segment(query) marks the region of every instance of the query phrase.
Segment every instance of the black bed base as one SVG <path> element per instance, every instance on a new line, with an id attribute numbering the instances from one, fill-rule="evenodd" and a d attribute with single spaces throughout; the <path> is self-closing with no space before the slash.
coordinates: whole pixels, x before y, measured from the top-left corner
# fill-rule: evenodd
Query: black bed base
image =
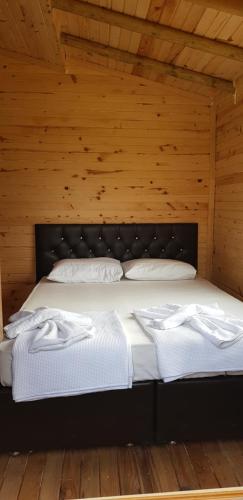
<path id="1" fill-rule="evenodd" d="M 62 448 L 76 448 L 113 445 L 123 445 L 131 443 L 140 444 L 150 444 L 154 442 L 154 427 L 153 423 L 154 393 L 155 386 L 153 382 L 135 383 L 132 389 L 101 392 L 78 396 L 54 398 L 30 402 L 16 403 L 12 400 L 11 388 L 0 388 L 0 424 L 1 430 L 0 451 L 15 451 Z"/>
<path id="2" fill-rule="evenodd" d="M 131 390 L 109 391 L 79 396 L 56 398 L 23 403 L 13 403 L 10 388 L 0 388 L 0 422 L 1 430 L 0 451 L 18 451 L 63 448 L 75 448 L 135 444 L 145 445 L 176 441 L 243 437 L 243 376 L 225 377 L 220 377 L 178 381 L 166 384 L 160 381 L 135 383 Z"/>
<path id="3" fill-rule="evenodd" d="M 221 376 L 215 377 L 195 379 L 186 379 L 169 383 L 157 382 L 156 393 L 156 443 L 172 441 L 201 440 L 243 437 L 243 376 Z"/>

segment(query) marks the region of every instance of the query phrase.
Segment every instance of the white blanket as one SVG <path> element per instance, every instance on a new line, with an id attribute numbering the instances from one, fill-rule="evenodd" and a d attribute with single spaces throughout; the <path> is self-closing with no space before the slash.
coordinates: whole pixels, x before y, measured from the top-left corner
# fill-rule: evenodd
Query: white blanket
<path id="1" fill-rule="evenodd" d="M 32 333 L 29 343 L 29 352 L 35 353 L 44 350 L 51 350 L 62 349 L 82 340 L 93 336 L 95 331 L 92 320 L 89 316 L 70 312 L 54 308 L 41 307 L 31 311 L 19 311 L 10 317 L 10 323 L 4 327 L 6 336 L 10 339 L 16 338 L 19 335 L 29 331 Z"/>
<path id="2" fill-rule="evenodd" d="M 211 306 L 203 306 L 192 304 L 185 306 L 171 304 L 158 307 L 154 307 L 134 311 L 134 316 L 143 328 L 153 339 L 156 345 L 159 370 L 161 378 L 166 382 L 201 372 L 215 372 L 236 371 L 241 369 L 243 356 L 243 339 L 241 330 L 243 321 L 239 319 L 227 317 L 225 322 L 224 312 L 215 305 Z M 215 333 L 212 328 L 213 321 L 221 325 Z M 229 322 L 235 330 L 231 337 L 231 331 L 227 329 Z M 205 326 L 204 321 L 205 317 L 212 324 Z M 228 349 L 219 349 L 225 341 Z M 227 340 L 224 339 L 227 334 Z"/>
<path id="3" fill-rule="evenodd" d="M 33 338 L 33 331 L 29 330 L 19 334 L 16 338 L 13 349 L 13 398 L 16 402 L 88 393 L 109 390 L 130 388 L 132 384 L 132 365 L 131 350 L 119 319 L 115 311 L 110 312 L 90 312 L 86 315 L 91 319 L 95 330 L 93 336 L 72 344 L 64 349 L 58 350 L 41 350 L 32 354 L 29 349 Z"/>

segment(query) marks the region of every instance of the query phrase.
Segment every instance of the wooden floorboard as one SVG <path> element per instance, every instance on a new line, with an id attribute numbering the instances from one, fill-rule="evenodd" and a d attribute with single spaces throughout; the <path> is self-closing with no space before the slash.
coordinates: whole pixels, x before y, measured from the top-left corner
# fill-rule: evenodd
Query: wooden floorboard
<path id="1" fill-rule="evenodd" d="M 18 496 L 23 480 L 27 462 L 28 457 L 25 453 L 21 455 L 15 456 L 10 457 L 7 466 L 4 479 L 2 485 L 0 492 L 0 500 L 15 500 Z"/>
<path id="2" fill-rule="evenodd" d="M 77 450 L 67 450 L 64 457 L 62 473 L 60 491 L 59 496 L 60 500 L 77 498 L 80 492 L 81 464 L 81 451 Z"/>
<path id="3" fill-rule="evenodd" d="M 140 487 L 142 494 L 150 493 L 155 490 L 153 480 L 153 471 L 150 463 L 149 456 L 149 447 L 136 447 L 134 451 L 134 456 L 136 461 L 137 467 L 137 471 L 139 479 Z"/>
<path id="4" fill-rule="evenodd" d="M 217 479 L 215 472 L 212 468 L 208 458 L 204 450 L 202 443 L 191 443 L 187 445 L 188 453 L 198 481 L 201 489 L 205 489 L 216 488 L 220 487 L 220 484 Z"/>
<path id="5" fill-rule="evenodd" d="M 42 481 L 40 491 L 40 497 L 39 495 L 40 500 L 45 500 L 56 499 L 59 497 L 62 474 L 62 470 L 64 458 L 64 451 L 56 451 L 48 452 L 46 456 L 46 460 L 44 468 Z"/>
<path id="6" fill-rule="evenodd" d="M 82 498 L 97 497 L 101 496 L 100 489 L 100 472 L 99 455 L 97 449 L 91 449 L 82 451 L 81 460 L 81 467 L 80 490 L 80 497 Z"/>
<path id="7" fill-rule="evenodd" d="M 195 490 L 200 489 L 200 484 L 193 466 L 189 456 L 188 451 L 184 443 L 179 443 L 175 446 L 170 446 L 169 448 L 173 465 L 176 475 L 180 491 L 181 490 Z"/>
<path id="8" fill-rule="evenodd" d="M 173 491 L 233 487 L 243 486 L 243 441 L 232 440 L 198 443 L 189 443 L 171 444 L 147 447 L 122 447 L 102 448 L 83 450 L 63 450 L 44 453 L 36 453 L 22 454 L 15 456 L 7 454 L 0 454 L 0 500 L 65 500 L 75 498 L 144 494 Z"/>
<path id="9" fill-rule="evenodd" d="M 218 442 L 210 442 L 205 444 L 204 442 L 203 447 L 208 458 L 212 469 L 221 487 L 226 487 L 230 484 L 232 486 L 238 486 L 238 481 L 235 474 L 233 469 L 231 467 L 227 457 L 221 454 Z"/>
<path id="10" fill-rule="evenodd" d="M 236 477 L 240 485 L 243 485 L 243 443 L 240 441 L 238 442 L 231 440 L 223 442 L 220 443 L 220 447 L 224 455 L 226 455 L 227 459 L 230 461 L 231 467 L 234 471 Z"/>
<path id="11" fill-rule="evenodd" d="M 26 463 L 26 467 L 23 476 L 22 484 L 19 491 L 18 500 L 25 500 L 29 498 L 32 500 L 38 500 L 39 498 L 40 490 L 46 461 L 46 457 L 45 453 L 34 453 L 29 455 Z"/>
<path id="12" fill-rule="evenodd" d="M 133 447 L 124 447 L 119 449 L 118 456 L 118 462 L 120 483 L 121 495 L 141 494 L 142 492 L 137 469 L 137 463 L 135 460 L 136 449 L 133 449 Z"/>
<path id="13" fill-rule="evenodd" d="M 120 484 L 118 462 L 118 448 L 100 448 L 99 451 L 99 457 L 100 479 L 100 492 L 101 496 L 116 496 L 120 495 Z"/>
<path id="14" fill-rule="evenodd" d="M 150 447 L 150 453 L 152 461 L 151 466 L 153 471 L 156 476 L 158 482 L 155 488 L 155 492 L 163 492 L 174 491 L 179 490 L 179 487 L 176 475 L 169 452 L 169 448 L 168 444 L 163 446 L 154 446 Z"/>

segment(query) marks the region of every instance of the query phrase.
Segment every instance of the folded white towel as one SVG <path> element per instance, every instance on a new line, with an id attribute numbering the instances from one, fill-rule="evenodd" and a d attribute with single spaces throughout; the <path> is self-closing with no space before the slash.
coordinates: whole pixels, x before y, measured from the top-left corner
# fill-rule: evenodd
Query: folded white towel
<path id="1" fill-rule="evenodd" d="M 169 306 L 155 307 L 134 311 L 134 315 L 136 319 L 142 327 L 152 338 L 156 346 L 159 371 L 161 377 L 166 383 L 189 375 L 201 373 L 225 372 L 242 370 L 243 366 L 243 338 L 241 331 L 243 324 L 242 319 L 232 318 L 226 317 L 218 307 L 197 305 L 199 310 L 203 310 L 207 312 L 208 316 L 199 313 L 196 315 L 190 316 L 189 312 L 193 313 L 193 307 L 187 308 L 188 320 L 176 327 L 172 327 L 165 329 L 160 327 L 168 324 L 161 323 L 165 320 L 169 322 L 169 316 L 173 316 L 173 323 L 178 324 L 176 315 L 182 306 L 174 305 Z M 209 309 L 209 307 L 213 309 L 214 317 L 211 318 L 214 325 L 214 330 L 209 323 L 209 312 L 212 313 Z M 183 313 L 179 319 L 183 320 Z"/>
<path id="2" fill-rule="evenodd" d="M 142 309 L 139 311 L 134 311 L 134 314 L 142 315 L 144 318 L 151 319 L 150 328 L 158 330 L 166 330 L 178 327 L 185 324 L 198 332 L 218 347 L 225 348 L 230 346 L 241 338 L 243 334 L 243 320 L 225 315 L 224 311 L 216 303 L 211 305 L 190 304 L 183 306 L 176 304 L 167 304 L 160 307 L 152 307 L 148 309 Z"/>
<path id="3" fill-rule="evenodd" d="M 95 329 L 91 318 L 85 315 L 68 312 L 63 310 L 42 307 L 32 311 L 21 311 L 15 314 L 10 318 L 11 323 L 4 328 L 7 337 L 12 339 L 21 334 L 28 332 L 32 333 L 29 344 L 29 352 L 34 353 L 44 350 L 55 350 L 70 346 L 74 343 L 93 336 L 95 332 Z"/>
<path id="4" fill-rule="evenodd" d="M 211 342 L 215 345 L 220 348 L 224 348 L 229 347 L 240 340 L 243 336 L 243 320 L 225 316 L 221 318 L 219 317 L 212 318 L 202 315 L 198 315 L 192 317 L 189 322 L 191 327 L 196 330 L 200 333 Z"/>
<path id="5" fill-rule="evenodd" d="M 91 338 L 95 332 L 95 328 L 91 325 L 86 326 L 80 322 L 63 321 L 57 320 L 55 321 L 51 320 L 47 320 L 41 328 L 39 328 L 34 337 L 30 341 L 29 348 L 29 352 L 34 353 L 45 350 L 53 350 L 62 349 L 87 338 Z"/>
<path id="6" fill-rule="evenodd" d="M 217 303 L 216 303 L 211 306 L 195 304 L 191 304 L 183 306 L 176 304 L 169 304 L 158 308 L 151 308 L 152 315 L 151 318 L 153 320 L 152 323 L 157 329 L 166 329 L 175 328 L 189 321 L 193 317 L 204 314 L 203 315 L 215 318 L 216 317 L 224 317 L 224 311 L 220 309 Z"/>

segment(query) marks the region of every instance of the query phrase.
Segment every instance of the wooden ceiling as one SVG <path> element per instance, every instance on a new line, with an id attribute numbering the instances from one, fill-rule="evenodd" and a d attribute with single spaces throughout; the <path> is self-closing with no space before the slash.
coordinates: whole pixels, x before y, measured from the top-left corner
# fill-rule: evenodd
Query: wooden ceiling
<path id="1" fill-rule="evenodd" d="M 212 88 L 219 88 L 225 86 L 226 91 L 233 91 L 233 84 L 243 73 L 243 0 L 89 0 L 85 2 L 78 0 L 51 0 L 36 0 L 0 0 L 0 47 L 25 54 L 57 64 L 61 63 L 61 56 L 67 72 L 73 67 L 72 61 L 76 60 L 76 67 L 82 71 L 82 60 L 94 62 L 110 68 L 178 86 L 187 90 L 194 90 L 204 93 L 212 93 Z M 109 15 L 113 11 L 132 16 L 128 18 L 112 19 Z M 105 12 L 92 12 L 85 8 L 94 5 L 105 8 Z M 102 45 L 87 44 L 86 40 L 98 43 Z M 165 30 L 164 26 L 171 27 L 175 30 Z M 158 61 L 168 64 L 159 65 Z M 142 23 L 138 19 L 148 21 Z"/>
<path id="2" fill-rule="evenodd" d="M 52 17 L 51 0 L 0 0 L 0 47 L 12 51 L 28 55 L 38 59 L 42 59 L 57 64 L 61 63 L 60 49 Z"/>

